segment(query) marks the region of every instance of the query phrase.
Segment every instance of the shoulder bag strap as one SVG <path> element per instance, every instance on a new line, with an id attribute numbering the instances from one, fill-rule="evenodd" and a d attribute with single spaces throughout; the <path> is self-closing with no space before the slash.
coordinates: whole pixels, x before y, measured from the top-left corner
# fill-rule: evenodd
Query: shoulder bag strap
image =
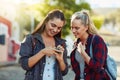
<path id="1" fill-rule="evenodd" d="M 93 35 L 90 46 L 90 57 L 93 58 L 92 50 L 92 46 L 93 40 L 95 36 L 96 35 Z"/>

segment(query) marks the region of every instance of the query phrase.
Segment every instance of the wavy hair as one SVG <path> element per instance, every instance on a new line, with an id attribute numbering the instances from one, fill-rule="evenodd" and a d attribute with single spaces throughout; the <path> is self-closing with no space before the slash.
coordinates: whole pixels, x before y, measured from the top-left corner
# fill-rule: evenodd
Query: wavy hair
<path id="1" fill-rule="evenodd" d="M 32 34 L 34 35 L 36 33 L 40 33 L 40 34 L 44 31 L 46 26 L 45 25 L 48 21 L 54 19 L 54 18 L 58 18 L 63 21 L 64 21 L 64 25 L 65 23 L 65 19 L 64 15 L 62 11 L 58 9 L 57 9 L 50 11 L 43 20 L 44 21 L 42 21 L 38 24 L 36 28 L 33 32 Z M 61 31 L 56 35 L 54 36 L 61 37 Z"/>
<path id="2" fill-rule="evenodd" d="M 89 11 L 87 10 L 82 10 L 78 12 L 76 12 L 74 13 L 71 18 L 71 21 L 75 19 L 79 20 L 79 18 L 84 26 L 88 26 L 88 28 L 87 33 L 90 34 L 98 34 L 97 30 L 94 24 L 90 18 Z"/>

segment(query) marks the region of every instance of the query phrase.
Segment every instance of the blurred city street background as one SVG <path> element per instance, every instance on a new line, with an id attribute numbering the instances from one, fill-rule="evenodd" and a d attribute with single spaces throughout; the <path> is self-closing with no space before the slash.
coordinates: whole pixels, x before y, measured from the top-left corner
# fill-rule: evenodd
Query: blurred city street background
<path id="1" fill-rule="evenodd" d="M 24 76 L 25 72 L 18 64 L 10 64 L 12 65 L 8 64 L 10 65 L 4 67 L 0 67 L 0 80 L 24 80 Z M 117 80 L 120 80 L 120 56 L 119 51 L 120 53 L 120 47 L 118 46 L 111 46 L 113 47 L 108 47 L 110 55 L 111 56 L 115 59 L 117 66 Z M 74 78 L 74 74 L 72 70 L 71 69 L 70 67 L 69 70 L 69 71 L 67 75 L 65 77 L 64 75 L 64 80 L 73 80 Z M 68 61 L 69 63 L 69 58 Z"/>
<path id="2" fill-rule="evenodd" d="M 63 35 L 62 36 L 67 42 L 68 56 L 70 56 L 70 52 L 71 52 L 74 39 L 73 35 L 70 30 L 70 18 L 73 13 L 82 9 L 86 9 L 90 11 L 91 18 L 96 27 L 108 46 L 109 55 L 113 57 L 115 59 L 117 66 L 117 71 L 118 75 L 117 76 L 117 80 L 120 80 L 120 1 L 118 0 L 70 0 L 72 1 L 68 0 L 0 0 L 0 80 L 24 80 L 24 76 L 25 72 L 19 65 L 18 62 L 19 56 L 18 52 L 19 53 L 20 44 L 26 35 L 33 32 L 33 31 L 37 25 L 45 16 L 50 10 L 55 9 L 61 9 L 64 13 L 66 17 L 66 24 L 63 30 L 62 31 Z M 69 70 L 68 75 L 64 76 L 64 80 L 73 80 L 74 76 L 74 74 L 70 67 Z M 70 61 L 68 57 L 69 66 L 70 65 Z"/>

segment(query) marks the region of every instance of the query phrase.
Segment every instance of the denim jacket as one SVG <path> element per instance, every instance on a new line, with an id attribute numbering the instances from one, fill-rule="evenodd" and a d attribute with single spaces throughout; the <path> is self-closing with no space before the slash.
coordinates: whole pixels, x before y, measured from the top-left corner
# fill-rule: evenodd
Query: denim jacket
<path id="1" fill-rule="evenodd" d="M 20 53 L 20 58 L 19 62 L 21 66 L 24 70 L 26 70 L 25 76 L 25 80 L 43 80 L 42 77 L 43 79 L 43 74 L 46 60 L 45 62 L 45 56 L 39 61 L 36 63 L 36 65 L 31 68 L 28 66 L 28 60 L 29 58 L 37 53 L 44 48 L 45 48 L 45 46 L 43 42 L 42 38 L 40 34 L 36 33 L 35 35 L 30 35 L 32 34 L 27 35 L 25 40 L 23 40 L 25 41 L 21 43 L 20 51 L 19 55 Z M 54 68 L 55 70 L 55 74 L 54 72 L 55 76 L 55 79 L 53 80 L 63 80 L 63 77 L 62 76 L 66 75 L 68 71 L 67 56 L 67 52 L 66 48 L 65 40 L 55 37 L 55 46 L 62 44 L 65 44 L 65 48 L 64 46 L 65 49 L 63 54 L 64 54 L 63 56 L 65 64 L 66 64 L 66 69 L 63 71 L 61 71 L 57 60 L 56 60 Z M 37 40 L 35 41 L 35 45 L 33 49 L 33 39 Z"/>

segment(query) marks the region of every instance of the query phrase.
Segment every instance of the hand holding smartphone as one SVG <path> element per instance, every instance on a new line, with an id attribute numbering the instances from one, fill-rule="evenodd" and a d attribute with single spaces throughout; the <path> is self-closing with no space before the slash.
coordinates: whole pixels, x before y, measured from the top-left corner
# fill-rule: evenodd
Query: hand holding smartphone
<path id="1" fill-rule="evenodd" d="M 63 50 L 63 47 L 60 45 L 59 44 L 56 48 L 56 52 L 59 54 L 62 54 Z"/>

